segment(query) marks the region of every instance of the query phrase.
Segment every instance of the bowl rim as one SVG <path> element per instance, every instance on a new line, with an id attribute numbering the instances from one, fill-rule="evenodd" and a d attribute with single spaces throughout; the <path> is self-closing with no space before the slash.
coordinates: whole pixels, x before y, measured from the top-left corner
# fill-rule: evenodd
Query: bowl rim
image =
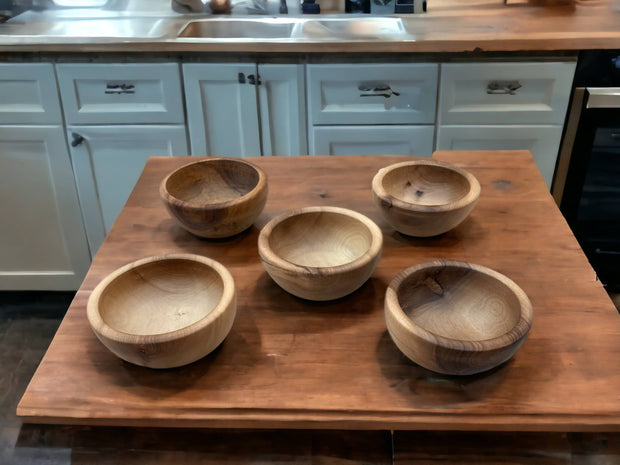
<path id="1" fill-rule="evenodd" d="M 335 275 L 343 272 L 362 268 L 371 263 L 381 253 L 383 242 L 383 235 L 381 229 L 369 217 L 350 209 L 331 206 L 311 206 L 286 211 L 269 221 L 260 232 L 258 240 L 258 249 L 261 260 L 270 265 L 299 275 L 318 274 L 325 276 Z M 298 265 L 283 258 L 276 254 L 269 244 L 269 240 L 273 231 L 279 224 L 288 219 L 300 215 L 319 212 L 333 213 L 351 217 L 363 224 L 369 231 L 371 235 L 371 241 L 367 250 L 361 255 L 352 261 L 339 265 L 322 267 Z"/>
<path id="2" fill-rule="evenodd" d="M 107 339 L 124 344 L 155 344 L 173 341 L 204 329 L 224 313 L 235 299 L 235 284 L 232 276 L 226 267 L 213 259 L 195 254 L 183 253 L 172 253 L 161 255 L 145 257 L 121 266 L 106 276 L 93 290 L 87 301 L 87 318 L 93 330 Z M 101 298 L 108 286 L 121 276 L 130 271 L 144 265 L 173 260 L 182 260 L 200 263 L 209 267 L 215 271 L 222 280 L 223 284 L 222 296 L 216 305 L 207 315 L 190 325 L 169 332 L 147 335 L 141 335 L 125 332 L 109 326 L 103 319 L 99 311 L 99 303 Z"/>
<path id="3" fill-rule="evenodd" d="M 372 190 L 374 195 L 383 202 L 392 207 L 396 207 L 402 209 L 423 212 L 441 212 L 455 210 L 462 208 L 476 202 L 480 195 L 481 191 L 481 187 L 479 182 L 475 176 L 467 170 L 451 164 L 430 159 L 420 159 L 410 161 L 400 162 L 381 168 L 374 176 L 372 182 Z M 453 202 L 433 205 L 423 205 L 404 201 L 387 192 L 383 186 L 383 180 L 386 175 L 398 169 L 411 166 L 434 166 L 450 170 L 460 175 L 467 180 L 469 186 L 469 190 L 466 195 Z"/>
<path id="4" fill-rule="evenodd" d="M 254 164 L 239 158 L 225 157 L 206 157 L 199 160 L 187 163 L 177 168 L 171 172 L 160 182 L 159 189 L 160 197 L 166 202 L 177 206 L 184 209 L 207 211 L 233 207 L 237 205 L 242 204 L 252 198 L 258 196 L 259 192 L 267 188 L 267 177 L 264 171 L 259 167 Z M 258 180 L 255 186 L 247 193 L 237 198 L 230 200 L 205 204 L 188 201 L 179 198 L 171 194 L 167 188 L 167 183 L 171 177 L 195 165 L 210 163 L 217 163 L 222 161 L 236 163 L 244 165 L 254 170 L 258 175 Z"/>
<path id="5" fill-rule="evenodd" d="M 514 281 L 502 274 L 484 266 L 471 263 L 452 260 L 435 260 L 411 266 L 397 274 L 390 283 L 386 292 L 385 301 L 385 312 L 391 314 L 405 328 L 407 332 L 418 337 L 431 344 L 447 349 L 456 349 L 468 352 L 485 352 L 507 347 L 523 339 L 530 331 L 533 320 L 533 308 L 530 300 L 527 295 Z M 499 336 L 484 340 L 470 341 L 450 338 L 436 334 L 413 322 L 404 312 L 399 302 L 398 295 L 398 290 L 404 281 L 413 274 L 419 271 L 431 268 L 451 268 L 455 268 L 473 270 L 495 279 L 506 285 L 519 301 L 520 309 L 519 319 L 509 331 Z"/>

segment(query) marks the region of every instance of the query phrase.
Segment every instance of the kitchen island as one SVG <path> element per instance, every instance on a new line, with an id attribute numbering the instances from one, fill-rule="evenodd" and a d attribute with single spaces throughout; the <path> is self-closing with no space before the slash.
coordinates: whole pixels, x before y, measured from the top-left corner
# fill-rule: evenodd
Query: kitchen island
<path id="1" fill-rule="evenodd" d="M 370 181 L 377 169 L 404 157 L 320 157 L 252 159 L 265 170 L 270 181 L 270 196 L 265 210 L 251 229 L 226 241 L 197 240 L 168 217 L 157 195 L 157 185 L 166 173 L 190 159 L 151 158 L 125 208 L 102 247 L 17 410 L 26 422 L 78 425 L 67 427 L 24 425 L 22 446 L 75 447 L 87 455 L 89 446 L 95 455 L 121 441 L 120 458 L 166 460 L 164 451 L 174 451 L 174 460 L 197 464 L 223 454 L 235 462 L 252 463 L 263 457 L 272 461 L 282 454 L 292 454 L 291 461 L 390 463 L 393 451 L 395 463 L 423 463 L 430 457 L 437 463 L 491 463 L 499 457 L 519 463 L 538 463 L 541 457 L 552 455 L 563 463 L 580 463 L 571 454 L 588 453 L 608 458 L 618 453 L 620 421 L 620 378 L 615 361 L 620 349 L 620 318 L 564 221 L 528 152 L 438 152 L 434 157 L 469 169 L 483 186 L 480 201 L 471 216 L 456 229 L 434 239 L 412 239 L 396 233 L 380 217 L 370 198 Z M 85 316 L 85 303 L 97 282 L 118 266 L 143 256 L 181 251 L 211 256 L 228 266 L 238 286 L 239 308 L 234 328 L 218 351 L 196 363 L 180 369 L 155 371 L 129 365 L 108 352 L 92 334 Z M 382 303 L 387 282 L 403 267 L 437 258 L 464 260 L 488 266 L 514 279 L 526 292 L 534 305 L 534 326 L 528 339 L 512 360 L 487 373 L 466 377 L 436 375 L 406 360 L 392 343 L 384 327 Z M 368 216 L 380 226 L 384 235 L 384 255 L 371 279 L 354 294 L 334 302 L 313 303 L 292 297 L 273 283 L 262 269 L 255 247 L 259 228 L 283 209 L 317 204 L 350 207 Z M 152 427 L 191 427 L 191 430 L 159 430 Z M 283 436 L 285 444 L 265 445 Z"/>

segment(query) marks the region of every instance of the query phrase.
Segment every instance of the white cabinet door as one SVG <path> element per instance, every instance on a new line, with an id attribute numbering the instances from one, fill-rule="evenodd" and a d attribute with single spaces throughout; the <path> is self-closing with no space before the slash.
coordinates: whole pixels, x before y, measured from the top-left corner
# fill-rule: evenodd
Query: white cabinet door
<path id="1" fill-rule="evenodd" d="M 0 232 L 0 290 L 74 290 L 78 288 L 90 264 L 90 258 L 64 132 L 62 126 L 0 126 L 0 214 L 2 221 Z"/>
<path id="2" fill-rule="evenodd" d="M 67 132 L 71 148 L 71 154 L 85 226 L 92 255 L 94 256 L 124 205 L 141 173 L 148 158 L 152 156 L 179 156 L 188 155 L 185 126 L 151 126 L 69 126 Z"/>
<path id="3" fill-rule="evenodd" d="M 262 155 L 273 155 L 282 156 L 307 154 L 304 65 L 261 64 L 259 68 L 260 84 L 258 88 L 259 110 L 261 125 Z"/>
<path id="4" fill-rule="evenodd" d="M 439 126 L 437 140 L 437 150 L 529 150 L 532 154 L 544 179 L 550 188 L 552 182 L 563 126 L 499 126 Z"/>
<path id="5" fill-rule="evenodd" d="M 315 155 L 411 155 L 425 157 L 432 156 L 433 148 L 434 126 L 317 126 L 312 129 L 310 148 L 310 154 Z"/>
<path id="6" fill-rule="evenodd" d="M 183 65 L 183 74 L 191 150 L 192 155 L 201 156 L 222 156 L 233 157 L 260 156 L 260 143 L 256 86 L 251 83 L 257 77 L 257 65 L 251 64 L 192 63 Z"/>

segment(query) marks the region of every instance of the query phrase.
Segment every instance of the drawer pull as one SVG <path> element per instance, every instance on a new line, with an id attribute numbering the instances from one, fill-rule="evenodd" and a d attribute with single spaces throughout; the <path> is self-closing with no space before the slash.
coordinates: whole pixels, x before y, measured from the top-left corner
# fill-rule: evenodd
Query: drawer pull
<path id="1" fill-rule="evenodd" d="M 517 81 L 513 80 L 511 81 L 490 81 L 487 85 L 487 94 L 504 95 L 515 95 L 516 91 L 523 86 Z"/>
<path id="2" fill-rule="evenodd" d="M 107 83 L 105 91 L 105 94 L 135 94 L 135 86 L 132 84 L 111 84 Z"/>
<path id="3" fill-rule="evenodd" d="M 389 85 L 383 84 L 376 85 L 360 84 L 357 89 L 363 92 L 371 92 L 369 93 L 364 93 L 360 94 L 360 97 L 371 97 L 382 96 L 389 99 L 392 95 L 399 96 L 400 94 L 399 92 L 393 91 Z"/>

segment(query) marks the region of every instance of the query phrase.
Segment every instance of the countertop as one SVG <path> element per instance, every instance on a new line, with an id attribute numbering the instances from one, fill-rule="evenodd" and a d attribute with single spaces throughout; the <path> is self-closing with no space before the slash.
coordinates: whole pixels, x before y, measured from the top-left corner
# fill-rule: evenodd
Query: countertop
<path id="1" fill-rule="evenodd" d="M 563 4 L 549 0 L 513 0 L 506 4 L 501 0 L 429 0 L 428 13 L 401 16 L 406 35 L 399 37 L 368 38 L 275 39 L 215 40 L 211 39 L 179 38 L 178 34 L 190 20 L 207 17 L 203 15 L 179 14 L 172 12 L 160 17 L 157 26 L 162 28 L 162 34 L 150 37 L 125 35 L 121 37 L 107 37 L 103 33 L 83 31 L 78 35 L 44 35 L 36 33 L 36 26 L 29 35 L 14 24 L 16 19 L 0 25 L 0 52 L 230 52 L 253 53 L 430 53 L 553 51 L 575 51 L 591 49 L 620 49 L 620 11 L 616 11 L 608 0 L 577 0 Z M 133 12 L 144 17 L 154 17 L 154 12 Z M 108 22 L 115 19 L 103 18 Z"/>

